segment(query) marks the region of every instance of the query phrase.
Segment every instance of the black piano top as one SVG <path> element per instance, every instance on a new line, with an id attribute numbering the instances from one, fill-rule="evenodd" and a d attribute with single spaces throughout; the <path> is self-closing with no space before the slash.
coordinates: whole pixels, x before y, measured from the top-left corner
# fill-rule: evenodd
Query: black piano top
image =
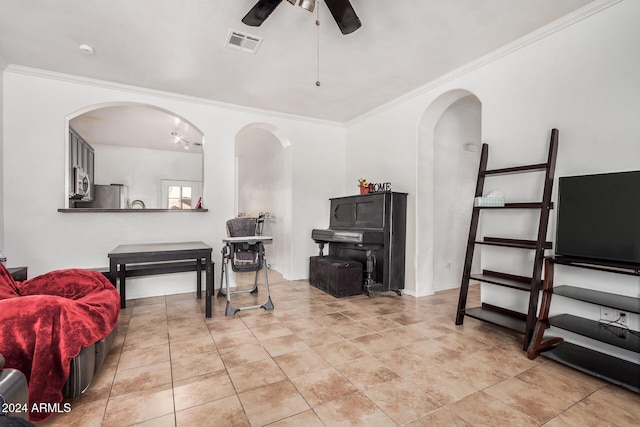
<path id="1" fill-rule="evenodd" d="M 384 244 L 385 232 L 389 227 L 389 217 L 391 213 L 391 198 L 396 197 L 406 197 L 406 193 L 383 192 L 360 195 L 331 198 L 330 217 L 330 225 L 328 229 L 313 229 L 312 238 L 317 242 L 340 242 L 362 244 Z"/>
<path id="2" fill-rule="evenodd" d="M 383 229 L 385 225 L 387 199 L 393 193 L 373 193 L 366 195 L 349 196 L 331 199 L 330 222 L 330 229 L 343 229 L 347 228 L 366 229 L 376 228 Z"/>

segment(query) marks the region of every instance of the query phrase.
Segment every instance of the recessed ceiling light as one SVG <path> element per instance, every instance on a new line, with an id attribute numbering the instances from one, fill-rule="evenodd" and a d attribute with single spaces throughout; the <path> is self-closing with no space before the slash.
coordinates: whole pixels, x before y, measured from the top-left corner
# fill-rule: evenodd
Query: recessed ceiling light
<path id="1" fill-rule="evenodd" d="M 80 50 L 82 52 L 89 55 L 93 55 L 94 54 L 94 50 L 93 47 L 87 44 L 80 44 L 78 47 Z"/>

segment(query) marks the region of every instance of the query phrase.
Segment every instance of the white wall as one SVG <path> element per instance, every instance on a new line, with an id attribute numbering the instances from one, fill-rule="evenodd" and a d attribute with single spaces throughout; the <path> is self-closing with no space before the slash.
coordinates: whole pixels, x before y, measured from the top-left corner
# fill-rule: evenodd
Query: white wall
<path id="1" fill-rule="evenodd" d="M 428 173 L 417 175 L 416 169 L 435 170 L 434 157 L 422 155 L 418 137 L 421 117 L 441 95 L 461 90 L 477 96 L 482 102 L 482 141 L 490 145 L 489 168 L 541 162 L 546 158 L 551 127 L 560 128 L 560 142 L 556 176 L 639 169 L 640 144 L 636 141 L 640 131 L 637 102 L 640 97 L 640 52 L 636 45 L 640 37 L 640 2 L 625 0 L 538 40 L 527 40 L 522 47 L 506 55 L 497 54 L 478 62 L 476 67 L 468 66 L 349 124 L 348 135 L 346 184 L 355 183 L 359 175 L 371 179 L 392 181 L 394 189 L 410 192 L 409 200 L 419 211 L 409 214 L 407 231 L 416 238 L 407 241 L 407 292 L 424 296 L 436 288 L 424 285 L 424 274 L 411 275 L 419 270 L 418 265 L 433 265 L 439 246 L 421 251 L 419 243 L 433 236 L 415 234 L 417 230 L 433 232 L 447 226 L 437 218 L 445 218 L 451 212 L 440 212 L 435 199 L 415 201 L 417 190 L 431 178 L 435 187 L 445 183 L 446 177 Z M 539 199 L 542 187 L 529 180 L 495 179 L 487 188 L 500 188 L 511 201 L 526 201 Z M 498 219 L 491 223 L 482 223 L 486 235 L 510 235 L 526 237 L 534 220 L 525 216 Z M 499 265 L 515 271 L 525 269 L 525 259 L 503 259 L 503 254 L 482 249 L 482 268 Z M 521 300 L 502 291 L 483 288 L 483 300 L 523 310 Z M 419 224 L 415 219 L 429 209 L 439 211 L 429 215 L 431 224 Z M 627 293 L 639 295 L 638 279 L 634 279 L 635 286 L 623 286 Z M 574 276 L 568 272 L 558 280 L 571 282 Z M 555 224 L 552 220 L 549 236 L 553 237 Z M 560 311 L 566 308 L 558 302 Z M 505 223 L 511 229 L 505 232 Z"/>
<path id="2" fill-rule="evenodd" d="M 133 88 L 9 67 L 4 73 L 4 178 L 5 248 L 11 265 L 27 265 L 31 277 L 58 268 L 107 266 L 107 252 L 120 244 L 149 242 L 202 240 L 213 247 L 213 256 L 218 268 L 221 240 L 224 235 L 224 221 L 235 215 L 233 188 L 234 139 L 239 130 L 251 123 L 271 123 L 288 136 L 291 146 L 293 214 L 291 236 L 286 236 L 289 246 L 286 254 L 292 261 L 291 279 L 308 277 L 308 257 L 316 252 L 310 233 L 312 228 L 324 225 L 328 217 L 327 199 L 343 192 L 345 130 L 341 126 L 330 123 L 299 118 L 231 108 L 196 99 L 186 98 Z M 204 132 L 204 206 L 210 211 L 199 213 L 61 213 L 56 210 L 64 206 L 65 117 L 88 106 L 108 102 L 139 102 L 163 108 L 189 120 Z M 192 290 L 194 286 L 193 274 L 133 279 L 128 294 L 130 298 Z M 306 185 L 310 176 L 321 177 L 326 182 L 311 193 Z M 334 174 L 324 174 L 329 163 Z"/>

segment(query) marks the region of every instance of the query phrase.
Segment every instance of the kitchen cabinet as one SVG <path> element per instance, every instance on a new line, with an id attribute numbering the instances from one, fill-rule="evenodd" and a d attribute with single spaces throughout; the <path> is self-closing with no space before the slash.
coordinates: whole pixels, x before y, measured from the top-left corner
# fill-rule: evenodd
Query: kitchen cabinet
<path id="1" fill-rule="evenodd" d="M 69 198 L 74 199 L 78 199 L 75 189 L 75 171 L 77 167 L 88 175 L 90 188 L 89 193 L 89 199 L 91 198 L 94 176 L 94 158 L 95 156 L 93 147 L 87 142 L 71 127 L 69 127 Z"/>

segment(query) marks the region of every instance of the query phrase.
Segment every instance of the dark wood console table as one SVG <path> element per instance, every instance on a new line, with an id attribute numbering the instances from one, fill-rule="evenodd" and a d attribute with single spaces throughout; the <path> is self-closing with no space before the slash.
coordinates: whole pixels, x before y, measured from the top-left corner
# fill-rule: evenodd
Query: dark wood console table
<path id="1" fill-rule="evenodd" d="M 197 296 L 200 298 L 202 261 L 204 260 L 206 275 L 206 317 L 210 318 L 212 314 L 211 296 L 213 295 L 213 265 L 211 257 L 212 248 L 202 242 L 183 242 L 179 243 L 135 244 L 119 245 L 108 254 L 110 262 L 109 271 L 109 278 L 115 287 L 118 280 L 120 287 L 121 308 L 126 308 L 126 284 L 127 270 L 127 264 L 142 264 L 150 268 L 144 269 L 137 268 L 135 276 L 170 273 L 178 271 L 170 268 L 162 268 L 162 266 L 172 266 L 166 261 L 195 260 L 194 268 L 189 270 L 197 272 Z M 183 268 L 181 271 L 188 271 Z"/>

